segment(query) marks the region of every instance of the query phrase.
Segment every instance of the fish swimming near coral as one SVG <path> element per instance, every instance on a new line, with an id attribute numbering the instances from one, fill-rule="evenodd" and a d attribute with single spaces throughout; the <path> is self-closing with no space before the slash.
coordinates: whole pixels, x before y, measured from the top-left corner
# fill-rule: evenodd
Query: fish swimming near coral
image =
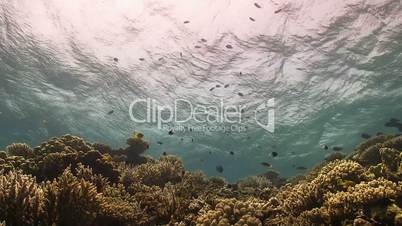
<path id="1" fill-rule="evenodd" d="M 366 133 L 362 133 L 361 136 L 361 137 L 365 139 L 368 139 L 372 136 Z"/>
<path id="2" fill-rule="evenodd" d="M 144 134 L 138 132 L 134 132 L 132 138 L 137 139 L 142 139 L 144 136 Z"/>
<path id="3" fill-rule="evenodd" d="M 175 134 L 174 133 L 174 131 L 173 130 L 169 130 L 168 134 L 171 135 Z"/>
<path id="4" fill-rule="evenodd" d="M 324 148 L 324 150 L 328 150 L 328 146 L 326 145 L 322 145 L 322 148 Z"/>
<path id="5" fill-rule="evenodd" d="M 355 185 L 355 182 L 351 181 L 352 180 L 341 179 L 337 179 L 337 184 L 343 188 L 346 189 Z"/>
<path id="6" fill-rule="evenodd" d="M 263 166 L 268 167 L 272 167 L 272 165 L 270 163 L 264 162 L 259 163 Z"/>
<path id="7" fill-rule="evenodd" d="M 343 148 L 338 146 L 334 146 L 332 149 L 334 150 L 332 151 L 339 151 L 343 150 Z"/>
<path id="8" fill-rule="evenodd" d="M 167 155 L 167 152 L 163 152 L 162 155 L 165 156 Z"/>
<path id="9" fill-rule="evenodd" d="M 303 166 L 297 166 L 296 169 L 299 170 L 307 170 L 307 168 Z"/>
<path id="10" fill-rule="evenodd" d="M 216 166 L 216 171 L 220 173 L 223 173 L 224 169 L 223 166 L 219 165 Z"/>

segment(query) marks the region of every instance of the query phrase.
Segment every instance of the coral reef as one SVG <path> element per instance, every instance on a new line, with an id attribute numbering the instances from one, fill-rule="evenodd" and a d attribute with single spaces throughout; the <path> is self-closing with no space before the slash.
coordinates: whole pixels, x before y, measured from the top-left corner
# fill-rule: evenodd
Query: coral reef
<path id="1" fill-rule="evenodd" d="M 344 159 L 344 153 L 335 153 L 327 158 L 325 162 L 315 167 L 304 175 L 288 180 L 284 179 L 275 171 L 269 171 L 261 175 L 249 177 L 229 185 L 223 178 L 213 177 L 208 178 L 203 173 L 186 171 L 181 160 L 175 156 L 169 155 L 154 159 L 142 155 L 149 146 L 142 134 L 138 133 L 127 141 L 128 147 L 116 150 L 104 144 L 95 143 L 91 144 L 76 136 L 68 135 L 52 139 L 32 149 L 26 144 L 12 144 L 0 153 L 0 225 L 91 225 L 95 226 L 152 225 L 198 225 L 202 226 L 223 225 L 347 225 L 402 225 L 402 136 L 382 135 L 374 137 L 359 145 L 352 154 Z"/>

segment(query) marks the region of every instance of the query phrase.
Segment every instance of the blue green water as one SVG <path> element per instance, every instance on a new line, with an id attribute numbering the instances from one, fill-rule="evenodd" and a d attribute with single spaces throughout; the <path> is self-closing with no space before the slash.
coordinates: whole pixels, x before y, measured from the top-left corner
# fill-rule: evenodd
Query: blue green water
<path id="1" fill-rule="evenodd" d="M 251 1 L 210 0 L 206 1 L 150 1 L 100 1 L 78 0 L 73 2 L 36 0 L 0 0 L 0 149 L 13 142 L 25 142 L 34 146 L 52 137 L 68 133 L 81 136 L 90 141 L 107 143 L 117 148 L 125 145 L 125 141 L 135 131 L 141 131 L 152 146 L 146 153 L 158 158 L 163 152 L 179 155 L 189 170 L 201 169 L 208 175 L 223 176 L 230 180 L 265 172 L 267 168 L 259 163 L 264 162 L 272 164 L 272 168 L 287 177 L 301 173 L 295 166 L 311 167 L 321 162 L 334 146 L 342 147 L 344 153 L 350 153 L 353 147 L 364 140 L 360 134 L 401 133 L 397 128 L 383 126 L 391 118 L 402 119 L 402 13 L 400 1 L 359 1 L 355 0 L 327 1 L 257 1 L 260 8 Z M 247 131 L 228 133 L 217 131 L 176 131 L 170 136 L 167 130 L 160 130 L 155 123 L 135 123 L 130 119 L 129 108 L 131 102 L 140 98 L 152 98 L 165 105 L 172 105 L 176 99 L 185 99 L 196 105 L 219 106 L 221 99 L 227 105 L 244 106 L 243 121 L 234 125 L 242 126 Z M 275 98 L 275 129 L 273 133 L 256 124 L 254 110 L 263 103 Z M 143 107 L 136 107 L 133 114 L 144 118 L 146 111 Z M 264 120 L 266 111 L 257 112 L 257 119 Z M 218 164 L 224 167 L 222 174 L 215 170 Z M 190 120 L 186 126 L 203 125 Z M 277 157 L 270 156 L 273 151 L 278 153 Z M 234 123 L 217 124 L 230 126 Z"/>

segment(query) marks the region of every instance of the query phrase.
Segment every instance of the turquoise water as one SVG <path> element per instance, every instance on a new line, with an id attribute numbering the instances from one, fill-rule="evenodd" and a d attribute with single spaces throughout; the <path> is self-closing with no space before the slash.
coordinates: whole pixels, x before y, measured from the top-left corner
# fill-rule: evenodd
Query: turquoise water
<path id="1" fill-rule="evenodd" d="M 373 135 L 377 133 L 402 133 L 396 128 L 383 125 L 392 118 L 402 119 L 402 13 L 400 1 L 256 1 L 260 7 L 249 1 L 173 1 L 99 1 L 79 0 L 69 3 L 64 1 L 0 0 L 0 149 L 13 142 L 25 142 L 34 146 L 52 137 L 68 133 L 81 136 L 91 141 L 111 144 L 115 148 L 124 146 L 126 140 L 135 131 L 143 132 L 151 145 L 147 154 L 157 157 L 164 152 L 179 155 L 189 170 L 202 169 L 206 174 L 223 176 L 230 181 L 250 175 L 262 173 L 269 169 L 260 162 L 267 162 L 284 176 L 289 177 L 303 172 L 296 166 L 311 167 L 321 162 L 334 146 L 342 147 L 344 153 L 350 153 L 353 147 L 364 140 L 362 133 Z M 161 105 L 173 106 L 175 99 L 186 99 L 194 105 L 219 106 L 222 100 L 226 106 L 244 106 L 241 123 L 198 123 L 194 120 L 184 123 L 187 128 L 193 126 L 235 126 L 243 131 L 222 132 L 209 130 L 180 132 L 176 130 L 170 136 L 167 129 L 159 129 L 156 123 L 138 123 L 131 120 L 129 111 L 130 103 L 141 98 L 153 98 Z M 265 110 L 254 112 L 259 106 L 274 97 L 275 131 L 269 131 L 258 125 L 255 119 L 267 123 Z M 146 107 L 135 105 L 133 116 L 146 118 Z M 189 108 L 184 106 L 177 114 L 184 117 Z M 224 167 L 222 174 L 216 171 L 218 165 Z M 272 158 L 271 152 L 277 152 L 278 156 Z M 169 126 L 179 126 L 175 121 Z"/>

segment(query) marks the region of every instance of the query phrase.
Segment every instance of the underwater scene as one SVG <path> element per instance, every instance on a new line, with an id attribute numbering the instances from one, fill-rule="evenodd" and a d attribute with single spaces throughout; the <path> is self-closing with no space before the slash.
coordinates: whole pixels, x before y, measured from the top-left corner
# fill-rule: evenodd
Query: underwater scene
<path id="1" fill-rule="evenodd" d="M 333 0 L 325 1 L 303 0 L 104 0 L 0 0 L 0 226 L 144 226 L 161 225 L 184 226 L 341 225 L 402 225 L 402 0 Z"/>

